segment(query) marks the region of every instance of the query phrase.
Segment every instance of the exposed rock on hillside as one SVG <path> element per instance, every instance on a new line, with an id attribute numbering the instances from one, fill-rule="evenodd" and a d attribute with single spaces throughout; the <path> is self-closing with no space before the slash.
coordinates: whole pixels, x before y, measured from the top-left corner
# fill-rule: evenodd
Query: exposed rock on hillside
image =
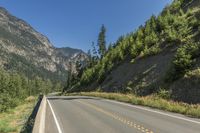
<path id="1" fill-rule="evenodd" d="M 7 10 L 1 7 L 0 10 L 0 65 L 6 69 L 13 71 L 18 71 L 30 77 L 37 75 L 41 77 L 46 78 L 61 80 L 65 80 L 67 76 L 66 75 L 69 68 L 69 62 L 72 60 L 79 60 L 83 61 L 87 59 L 87 55 L 83 51 L 66 47 L 67 48 L 55 48 L 48 39 L 48 38 L 43 35 L 32 28 L 29 24 L 22 20 L 17 18 L 9 13 Z"/>

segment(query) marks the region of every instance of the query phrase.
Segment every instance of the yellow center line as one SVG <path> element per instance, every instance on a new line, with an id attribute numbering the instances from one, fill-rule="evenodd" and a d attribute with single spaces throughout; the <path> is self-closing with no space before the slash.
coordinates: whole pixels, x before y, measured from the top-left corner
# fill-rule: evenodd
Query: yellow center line
<path id="1" fill-rule="evenodd" d="M 81 100 L 75 100 L 78 102 L 94 109 L 111 117 L 129 126 L 130 127 L 134 127 L 132 128 L 136 129 L 141 132 L 150 133 L 155 133 L 149 129 L 146 128 L 141 125 L 140 125 L 135 122 L 131 121 L 116 114 L 111 112 L 109 112 L 99 107 L 94 105 L 87 102 L 79 101 Z"/>

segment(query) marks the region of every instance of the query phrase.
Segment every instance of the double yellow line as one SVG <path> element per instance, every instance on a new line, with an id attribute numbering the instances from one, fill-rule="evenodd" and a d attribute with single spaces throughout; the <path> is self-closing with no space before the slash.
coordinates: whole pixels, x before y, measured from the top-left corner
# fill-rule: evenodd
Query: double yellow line
<path id="1" fill-rule="evenodd" d="M 101 108 L 87 102 L 79 101 L 81 100 L 75 100 L 78 102 L 87 106 L 96 110 L 109 116 L 123 123 L 124 124 L 125 124 L 131 127 L 132 128 L 136 129 L 141 132 L 146 133 L 155 133 L 149 129 L 146 128 L 141 125 L 136 123 L 136 122 L 131 121 L 116 114 L 111 112 L 109 112 Z"/>

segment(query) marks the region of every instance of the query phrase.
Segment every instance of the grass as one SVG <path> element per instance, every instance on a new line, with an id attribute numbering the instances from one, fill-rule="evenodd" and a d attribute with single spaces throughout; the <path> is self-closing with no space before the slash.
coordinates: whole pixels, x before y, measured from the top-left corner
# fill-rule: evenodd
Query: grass
<path id="1" fill-rule="evenodd" d="M 159 109 L 168 111 L 183 114 L 192 117 L 200 118 L 200 104 L 195 104 L 195 105 L 183 103 L 184 102 L 177 102 L 170 100 L 163 99 L 159 97 L 154 95 L 143 97 L 136 96 L 132 94 L 128 94 L 112 93 L 93 92 L 92 92 L 82 92 L 78 93 L 68 93 L 64 95 L 73 95 L 90 96 L 99 97 L 103 98 L 110 99 L 122 102 L 130 103 L 136 105 L 141 105 L 150 107 Z"/>
<path id="2" fill-rule="evenodd" d="M 19 133 L 22 128 L 26 122 L 29 116 L 32 111 L 33 107 L 35 106 L 36 100 L 34 97 L 28 97 L 24 102 L 24 103 L 16 107 L 15 108 L 3 113 L 0 113 L 0 133 Z"/>

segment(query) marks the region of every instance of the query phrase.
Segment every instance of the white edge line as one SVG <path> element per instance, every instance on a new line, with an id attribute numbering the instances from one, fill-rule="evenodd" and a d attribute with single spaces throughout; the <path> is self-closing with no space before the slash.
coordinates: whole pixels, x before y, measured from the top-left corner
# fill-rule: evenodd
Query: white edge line
<path id="1" fill-rule="evenodd" d="M 181 119 L 179 120 L 184 120 L 190 122 L 198 124 L 200 124 L 200 122 L 198 121 L 191 120 L 186 118 L 184 118 L 177 116 L 169 114 L 166 113 L 153 110 L 142 107 L 137 106 L 135 105 L 131 105 L 127 103 L 124 103 L 116 101 L 104 99 L 106 101 L 107 101 L 119 104 L 124 105 L 135 108 L 142 110 L 143 110 L 155 113 L 167 116 L 174 118 Z"/>
<path id="2" fill-rule="evenodd" d="M 48 103 L 54 118 L 58 131 L 58 133 L 62 133 L 61 129 L 58 123 L 58 121 L 56 117 L 52 107 L 48 99 L 47 101 Z"/>

